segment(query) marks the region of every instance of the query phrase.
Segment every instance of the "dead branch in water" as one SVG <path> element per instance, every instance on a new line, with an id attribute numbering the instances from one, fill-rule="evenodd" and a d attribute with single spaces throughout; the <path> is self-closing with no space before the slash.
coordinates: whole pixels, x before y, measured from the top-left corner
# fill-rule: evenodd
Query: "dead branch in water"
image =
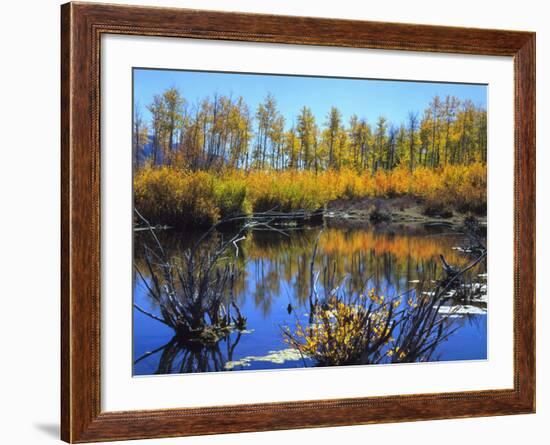
<path id="1" fill-rule="evenodd" d="M 145 315 L 169 326 L 183 339 L 193 339 L 207 343 L 215 342 L 226 336 L 234 329 L 241 330 L 246 328 L 246 318 L 241 312 L 237 304 L 233 293 L 237 272 L 237 262 L 239 258 L 239 243 L 245 239 L 248 232 L 261 229 L 284 233 L 272 225 L 279 218 L 292 218 L 291 214 L 282 214 L 272 211 L 244 216 L 231 217 L 223 219 L 203 233 L 191 247 L 184 250 L 178 258 L 169 258 L 149 221 L 135 208 L 135 213 L 147 229 L 153 241 L 153 247 L 144 244 L 145 263 L 150 280 L 146 280 L 141 270 L 135 265 L 139 277 L 154 300 L 158 303 L 160 315 L 153 314 L 134 304 L 136 309 Z M 216 246 L 207 245 L 214 237 L 216 231 L 220 226 L 237 221 L 242 222 L 235 234 L 227 238 L 222 235 Z M 228 257 L 228 253 L 233 250 L 234 254 Z"/>

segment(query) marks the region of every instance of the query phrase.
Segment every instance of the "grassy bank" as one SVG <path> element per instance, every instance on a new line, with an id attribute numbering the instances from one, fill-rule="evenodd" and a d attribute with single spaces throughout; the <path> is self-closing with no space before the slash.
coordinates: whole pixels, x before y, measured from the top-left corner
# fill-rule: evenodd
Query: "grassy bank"
<path id="1" fill-rule="evenodd" d="M 194 226 L 209 225 L 228 215 L 239 213 L 261 212 L 275 208 L 279 211 L 312 210 L 322 208 L 332 201 L 338 199 L 352 200 L 367 197 L 388 198 L 407 195 L 423 200 L 426 212 L 441 212 L 446 210 L 484 214 L 486 206 L 486 167 L 478 163 L 467 166 L 448 166 L 438 169 L 417 168 L 411 173 L 405 168 L 399 168 L 389 171 L 379 171 L 373 175 L 348 169 L 315 173 L 311 171 L 261 171 L 245 172 L 237 170 L 214 172 L 199 171 L 194 172 L 166 167 L 139 169 L 134 178 L 134 191 L 135 205 L 153 224 L 184 225 Z"/>

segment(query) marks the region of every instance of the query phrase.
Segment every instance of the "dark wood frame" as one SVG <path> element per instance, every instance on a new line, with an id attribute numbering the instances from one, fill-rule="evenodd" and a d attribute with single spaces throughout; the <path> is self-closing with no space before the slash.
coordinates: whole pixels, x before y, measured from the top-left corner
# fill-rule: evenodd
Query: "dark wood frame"
<path id="1" fill-rule="evenodd" d="M 61 300 L 62 326 L 61 437 L 67 442 L 83 442 L 314 427 L 527 413 L 535 412 L 535 33 L 327 19 L 82 3 L 69 3 L 61 6 L 61 104 L 62 188 Z M 515 77 L 515 211 L 514 296 L 514 389 L 329 400 L 146 411 L 102 412 L 100 406 L 100 123 L 100 37 L 105 33 L 261 42 L 508 56 L 514 57 Z"/>

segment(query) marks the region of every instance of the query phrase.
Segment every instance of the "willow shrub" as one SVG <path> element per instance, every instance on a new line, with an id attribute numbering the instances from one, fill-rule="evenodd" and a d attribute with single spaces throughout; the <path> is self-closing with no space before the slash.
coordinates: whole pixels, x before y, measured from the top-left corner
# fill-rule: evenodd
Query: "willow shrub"
<path id="1" fill-rule="evenodd" d="M 315 210 L 324 206 L 327 202 L 336 197 L 332 191 L 329 176 L 333 174 L 328 172 L 317 176 L 314 172 L 306 171 L 286 171 L 274 173 L 259 171 L 246 175 L 249 197 L 254 212 L 261 212 L 273 209 L 284 212 L 304 209 L 309 210 Z"/>
<path id="2" fill-rule="evenodd" d="M 384 303 L 384 297 L 377 297 L 372 289 L 367 296 L 361 295 L 352 301 L 343 301 L 342 297 L 331 297 L 326 303 L 316 305 L 310 324 L 304 326 L 298 321 L 294 331 L 287 327 L 283 329 L 285 340 L 291 347 L 297 349 L 302 355 L 313 359 L 318 366 L 336 366 L 367 363 L 374 363 L 378 360 L 382 360 L 383 355 L 393 356 L 393 349 L 388 346 L 393 339 L 391 335 L 395 325 L 394 312 L 402 302 L 398 299 Z"/>
<path id="3" fill-rule="evenodd" d="M 436 171 L 425 168 L 414 170 L 411 193 L 423 199 L 426 205 L 446 209 L 453 209 L 463 212 L 472 212 L 478 214 L 486 214 L 487 196 L 487 175 L 486 166 L 479 163 L 468 165 L 448 166 Z"/>
<path id="4" fill-rule="evenodd" d="M 219 211 L 219 216 L 223 218 L 229 216 L 239 214 L 247 214 L 251 212 L 251 207 L 247 197 L 248 191 L 246 182 L 241 178 L 234 178 L 230 177 L 224 180 L 222 177 L 214 180 L 215 184 L 214 188 L 216 205 Z"/>
<path id="5" fill-rule="evenodd" d="M 246 200 L 246 185 L 242 182 L 231 180 L 225 180 L 207 172 L 191 172 L 164 167 L 160 168 L 146 168 L 137 172 L 134 179 L 134 206 L 153 224 L 165 224 L 177 227 L 211 225 L 221 218 L 232 214 L 249 212 L 249 206 Z"/>
<path id="6" fill-rule="evenodd" d="M 266 171 L 245 172 L 236 170 L 213 172 L 198 171 L 194 172 L 166 167 L 141 169 L 135 174 L 134 183 L 135 205 L 151 223 L 178 226 L 190 226 L 211 225 L 221 218 L 232 215 L 266 211 L 273 209 L 284 212 L 299 210 L 318 210 L 334 199 L 358 199 L 366 197 L 377 197 L 388 198 L 405 195 L 411 195 L 424 201 L 425 206 L 457 210 L 463 212 L 484 213 L 486 208 L 486 166 L 478 163 L 467 166 L 448 166 L 437 169 L 418 167 L 411 173 L 403 166 L 390 171 L 380 170 L 373 175 L 369 172 L 361 173 L 351 169 L 332 170 L 320 172 L 287 170 L 278 172 Z"/>

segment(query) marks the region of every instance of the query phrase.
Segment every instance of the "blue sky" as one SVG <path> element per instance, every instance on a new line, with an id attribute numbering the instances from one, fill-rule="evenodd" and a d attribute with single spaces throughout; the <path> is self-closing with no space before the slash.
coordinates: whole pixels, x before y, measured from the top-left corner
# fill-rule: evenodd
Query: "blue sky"
<path id="1" fill-rule="evenodd" d="M 306 105 L 311 108 L 318 124 L 324 123 L 331 106 L 337 106 L 342 113 L 346 125 L 351 115 L 355 114 L 373 124 L 380 114 L 397 125 L 405 121 L 409 111 L 423 111 L 436 94 L 442 97 L 453 95 L 462 100 L 469 99 L 477 106 L 486 108 L 487 96 L 487 85 L 426 82 L 293 76 L 167 70 L 147 69 L 135 68 L 134 73 L 134 99 L 141 107 L 144 118 L 149 122 L 150 116 L 145 106 L 152 102 L 153 96 L 173 86 L 177 87 L 190 105 L 216 93 L 235 97 L 242 96 L 254 113 L 269 91 L 275 97 L 279 111 L 285 117 L 286 123 L 285 127 L 289 128 L 302 107 Z"/>

